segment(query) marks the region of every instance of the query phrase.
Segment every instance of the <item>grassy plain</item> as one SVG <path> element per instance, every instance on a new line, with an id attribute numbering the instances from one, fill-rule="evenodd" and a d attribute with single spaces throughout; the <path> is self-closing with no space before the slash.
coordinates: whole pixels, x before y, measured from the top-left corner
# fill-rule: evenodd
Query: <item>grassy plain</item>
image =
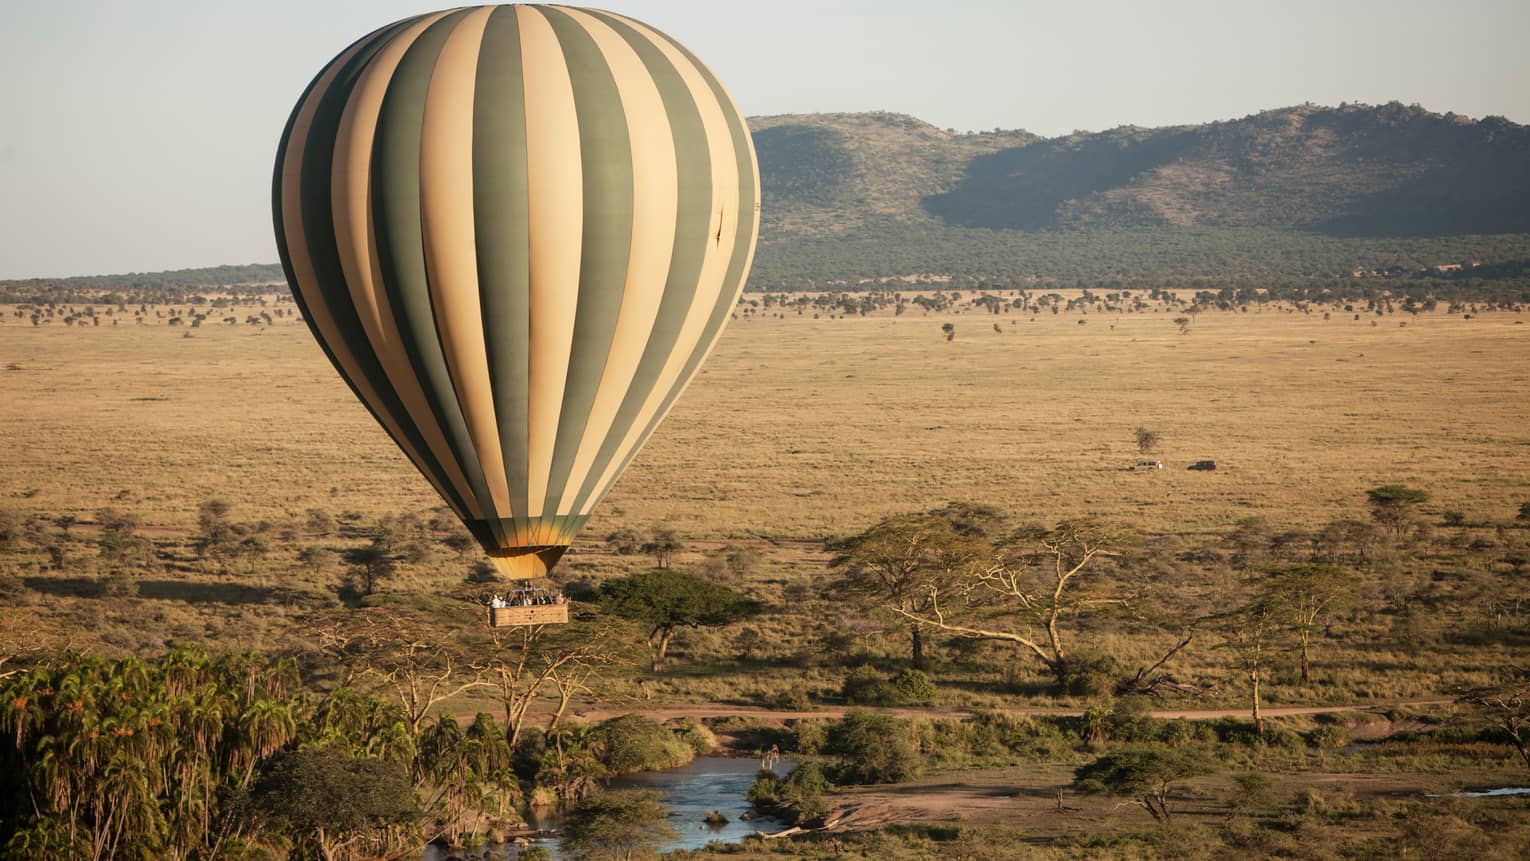
<path id="1" fill-rule="evenodd" d="M 675 671 L 648 692 L 684 701 L 736 698 L 799 686 L 834 689 L 841 669 L 808 667 L 798 658 L 831 630 L 855 633 L 872 649 L 881 626 L 824 591 L 823 539 L 855 533 L 884 516 L 966 499 L 998 506 L 1019 523 L 1090 515 L 1163 541 L 1187 559 L 1246 517 L 1263 516 L 1279 529 L 1314 528 L 1339 515 L 1365 518 L 1364 489 L 1395 482 L 1428 489 L 1427 518 L 1459 510 L 1467 527 L 1489 537 L 1530 494 L 1530 330 L 1518 313 L 1389 315 L 1305 314 L 1272 305 L 1243 312 L 1203 312 L 1182 335 L 1167 311 L 1119 314 L 881 311 L 865 316 L 741 314 L 686 394 L 601 507 L 563 565 L 565 575 L 596 579 L 645 564 L 607 551 L 601 537 L 618 528 L 672 527 L 687 544 L 682 567 L 726 545 L 752 545 L 763 557 L 748 586 L 779 610 L 759 622 L 768 659 L 741 671 L 722 636 L 701 631 L 682 638 L 681 653 L 717 659 Z M 307 534 L 298 524 L 316 507 L 358 527 L 385 515 L 439 508 L 433 493 L 336 377 L 300 321 L 278 315 L 276 325 L 35 325 L 8 315 L 0 331 L 0 504 L 20 515 L 77 516 L 74 534 L 89 536 L 95 511 L 109 506 L 138 516 L 141 533 L 160 541 L 165 568 L 104 603 L 93 577 L 107 573 L 85 544 L 60 568 L 34 553 L 0 561 L 37 588 L 2 606 L 14 635 L 153 655 L 170 642 L 262 649 L 306 637 L 312 612 L 333 605 L 337 566 L 297 564 L 298 547 L 345 543 Z M 1503 649 L 1442 644 L 1420 657 L 1394 617 L 1391 628 L 1335 644 L 1328 690 L 1270 691 L 1275 701 L 1318 702 L 1379 696 L 1428 697 L 1451 683 L 1477 682 Z M 227 499 L 233 519 L 287 530 L 264 558 L 217 565 L 198 559 L 188 546 L 200 503 Z M 439 553 L 387 586 L 404 601 L 456 592 L 475 555 Z M 1175 584 L 1187 606 L 1207 607 L 1234 582 L 1226 570 L 1191 562 Z M 1163 471 L 1135 472 L 1137 425 L 1160 431 Z M 1101 635 L 1101 646 L 1136 661 L 1157 645 L 1115 630 Z M 429 610 L 445 631 L 474 624 L 473 614 L 461 607 Z M 1007 651 L 990 646 L 967 651 L 978 667 L 1008 668 Z M 1204 650 L 1184 656 L 1205 674 L 1221 673 L 1225 657 Z M 1187 463 L 1215 458 L 1216 472 L 1187 472 Z M 956 704 L 993 703 L 989 695 L 967 693 Z M 1476 625 L 1458 605 L 1448 618 Z M 900 650 L 895 632 L 880 648 Z"/>
<path id="2" fill-rule="evenodd" d="M 1530 485 L 1530 333 L 1521 314 L 1445 315 L 1330 320 L 1271 308 L 1258 313 L 1201 313 L 1186 336 L 1163 313 L 1062 315 L 923 314 L 740 319 L 587 527 L 582 550 L 616 527 L 669 524 L 690 540 L 770 537 L 812 540 L 857 531 L 883 515 L 958 499 L 988 502 L 1027 518 L 1101 516 L 1145 532 L 1190 534 L 1222 529 L 1251 514 L 1294 525 L 1360 511 L 1365 488 L 1396 481 L 1430 489 L 1434 509 L 1463 511 L 1469 520 L 1503 516 Z M 19 510 L 82 515 L 111 504 L 135 509 L 150 527 L 189 528 L 201 500 L 227 496 L 243 518 L 281 518 L 315 506 L 373 514 L 432 508 L 436 497 L 332 372 L 304 326 L 288 318 L 271 327 L 208 325 L 195 330 L 162 326 L 31 327 L 11 317 L 0 335 L 0 441 L 0 495 Z M 1138 457 L 1131 431 L 1140 424 L 1162 432 L 1163 473 L 1125 472 Z M 1216 473 L 1188 473 L 1183 467 L 1203 457 L 1218 460 Z M 950 343 L 939 332 L 943 321 L 957 326 Z"/>

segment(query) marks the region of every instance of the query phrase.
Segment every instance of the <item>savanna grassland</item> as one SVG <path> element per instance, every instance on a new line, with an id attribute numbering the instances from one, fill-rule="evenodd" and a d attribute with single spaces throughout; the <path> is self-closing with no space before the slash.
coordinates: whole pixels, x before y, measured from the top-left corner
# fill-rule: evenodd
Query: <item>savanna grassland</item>
<path id="1" fill-rule="evenodd" d="M 759 786 L 760 803 L 859 832 L 728 849 L 746 855 L 1005 858 L 1034 853 L 1105 857 L 1240 853 L 1377 857 L 1400 845 L 1422 857 L 1513 855 L 1528 839 L 1523 800 L 1421 802 L 1419 792 L 1523 784 L 1524 764 L 1488 714 L 1454 704 L 1463 691 L 1494 684 L 1525 665 L 1530 482 L 1530 330 L 1517 310 L 1393 313 L 1274 302 L 1186 315 L 1173 303 L 1107 312 L 1102 304 L 990 313 L 964 299 L 932 313 L 914 304 L 862 313 L 770 303 L 751 294 L 698 377 L 591 521 L 556 577 L 578 601 L 571 631 L 598 631 L 611 648 L 568 707 L 571 720 L 645 710 L 657 717 L 743 716 L 708 720 L 725 745 L 836 762 L 823 786 Z M 431 491 L 332 371 L 289 302 L 274 294 L 187 327 L 170 305 L 95 323 L 33 325 L 7 308 L 0 330 L 0 500 L 13 536 L 0 551 L 0 647 L 24 666 L 41 647 L 153 659 L 183 647 L 292 656 L 316 691 L 360 680 L 339 637 L 360 618 L 385 619 L 468 664 L 492 650 L 475 603 L 500 586 L 470 579 L 477 555 Z M 1131 598 L 1123 612 L 1083 610 L 1063 619 L 1063 635 L 1088 674 L 1059 679 L 1015 645 L 951 636 L 926 626 L 923 670 L 912 674 L 906 620 L 853 584 L 854 566 L 828 564 L 877 522 L 957 502 L 991 507 L 991 536 L 1067 522 L 1102 524 L 1114 552 L 1087 570 L 1085 595 Z M 640 626 L 604 613 L 594 587 L 655 563 L 606 537 L 669 531 L 677 545 L 668 564 L 745 593 L 763 609 L 743 624 L 680 630 L 664 673 L 650 672 Z M 1289 636 L 1269 636 L 1261 676 L 1265 706 L 1375 706 L 1371 712 L 1271 714 L 1262 739 L 1248 729 L 1248 678 L 1233 619 L 1269 572 L 1320 563 L 1342 566 L 1354 579 L 1316 626 L 1310 680 L 1300 678 Z M 1103 777 L 1069 783 L 1075 766 L 1139 748 L 1215 752 L 1164 772 L 1174 820 Z M 372 595 L 355 595 L 349 556 L 381 524 L 408 546 Z M 1115 685 L 1189 638 L 1161 669 L 1173 675 L 1152 700 Z M 429 713 L 509 715 L 486 687 L 441 700 Z M 1389 527 L 1367 501 L 1383 485 L 1423 491 Z M 894 734 L 910 760 L 875 772 L 853 752 Z M 209 500 L 236 541 L 208 553 Z M 549 688 L 531 704 L 532 726 L 545 722 L 559 701 Z M 1127 470 L 1140 459 L 1162 460 L 1163 470 Z M 861 704 L 899 709 L 843 715 Z M 1159 437 L 1139 450 L 1138 428 Z"/>
<path id="2" fill-rule="evenodd" d="M 1181 336 L 1167 313 L 962 314 L 754 315 L 737 320 L 670 416 L 598 511 L 577 551 L 596 551 L 599 537 L 621 526 L 670 525 L 692 540 L 761 538 L 816 540 L 857 530 L 881 516 L 955 499 L 988 502 L 1032 518 L 1104 517 L 1142 531 L 1197 534 L 1223 529 L 1252 514 L 1293 526 L 1359 510 L 1366 487 L 1393 481 L 1429 487 L 1437 506 L 1483 520 L 1503 515 L 1530 484 L 1530 405 L 1521 395 L 1530 377 L 1530 331 L 1517 313 L 1375 317 L 1294 313 L 1274 306 L 1248 313 L 1205 313 Z M 148 529 L 190 529 L 203 499 L 226 495 L 244 518 L 281 518 L 315 506 L 370 515 L 430 509 L 436 498 L 331 370 L 303 325 L 281 318 L 278 325 L 39 327 L 14 320 L 1 328 L 4 462 L 0 490 L 19 511 L 81 516 L 116 502 L 141 514 Z M 1131 431 L 1139 425 L 1162 432 L 1162 474 L 1124 472 L 1138 457 Z M 1216 474 L 1185 473 L 1183 466 L 1206 457 L 1219 461 Z M 953 341 L 940 333 L 945 321 L 955 325 Z"/>
<path id="3" fill-rule="evenodd" d="M 1492 569 L 1524 542 L 1514 513 L 1530 495 L 1530 332 L 1519 313 L 1390 315 L 1296 312 L 1278 305 L 1196 314 L 1183 335 L 1172 311 L 990 314 L 961 303 L 946 311 L 854 314 L 753 308 L 746 302 L 709 362 L 604 503 L 561 566 L 561 578 L 595 580 L 651 564 L 645 556 L 616 555 L 602 539 L 621 530 L 671 529 L 683 543 L 675 565 L 717 567 L 729 548 L 746 551 L 741 578 L 779 607 L 763 623 L 776 645 L 802 647 L 820 621 L 873 636 L 882 625 L 858 611 L 835 620 L 824 541 L 856 534 L 885 517 L 962 501 L 994 506 L 1014 524 L 1096 519 L 1168 566 L 1183 600 L 1215 594 L 1239 575 L 1223 562 L 1238 524 L 1254 519 L 1270 539 L 1345 518 L 1367 520 L 1366 489 L 1390 483 L 1422 488 L 1431 496 L 1419 515 L 1435 552 L 1485 538 L 1496 554 L 1469 567 Z M 8 637 L 150 655 L 172 642 L 260 648 L 305 637 L 307 611 L 331 603 L 343 567 L 332 554 L 298 562 L 305 546 L 342 550 L 378 519 L 413 515 L 430 538 L 381 591 L 422 596 L 487 593 L 462 586 L 477 551 L 441 540 L 457 530 L 433 493 L 334 374 L 299 319 L 277 315 L 273 325 L 168 326 L 168 314 L 145 325 L 31 326 L 13 317 L 0 331 L 0 440 L 0 497 L 10 511 L 64 538 L 65 563 L 53 566 L 38 544 L 3 559 L 9 571 L 33 586 L 5 605 Z M 129 514 L 161 558 L 101 601 L 99 581 L 115 568 L 91 544 L 100 509 Z M 1411 656 L 1385 674 L 1358 672 L 1345 686 L 1344 699 L 1440 693 L 1433 654 Z M 193 550 L 199 507 L 212 498 L 261 538 L 249 552 L 211 561 Z M 1163 470 L 1133 471 L 1138 426 L 1157 431 Z M 686 700 L 719 698 L 716 686 L 705 680 L 655 682 Z M 801 667 L 758 668 L 767 689 L 801 681 Z M 477 622 L 469 607 L 428 614 L 452 628 Z M 1428 577 L 1392 560 L 1379 563 L 1389 577 Z M 710 631 L 689 638 L 698 654 L 719 647 Z M 793 612 L 823 599 L 831 616 Z M 336 521 L 329 530 L 309 527 L 315 511 Z M 1189 462 L 1216 460 L 1215 472 L 1187 471 Z M 241 321 L 261 305 L 226 312 Z M 293 308 L 270 295 L 268 308 Z"/>

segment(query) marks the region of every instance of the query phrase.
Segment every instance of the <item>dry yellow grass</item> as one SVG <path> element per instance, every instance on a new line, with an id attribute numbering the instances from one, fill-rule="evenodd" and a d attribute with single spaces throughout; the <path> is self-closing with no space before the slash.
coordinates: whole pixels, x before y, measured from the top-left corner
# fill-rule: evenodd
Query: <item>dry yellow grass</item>
<path id="1" fill-rule="evenodd" d="M 1201 533 L 1255 514 L 1307 525 L 1362 508 L 1365 488 L 1395 481 L 1430 489 L 1433 510 L 1461 510 L 1470 518 L 1506 518 L 1530 487 L 1530 333 L 1520 315 L 1422 316 L 1408 325 L 1274 311 L 1199 314 L 1190 335 L 1178 335 L 1167 314 L 925 315 L 916 309 L 899 317 L 740 319 L 586 529 L 584 544 L 620 525 L 670 524 L 687 538 L 715 540 L 752 534 L 809 538 L 858 530 L 882 515 L 962 499 L 990 502 L 1028 519 L 1094 515 L 1149 532 Z M 243 520 L 294 514 L 312 506 L 369 515 L 434 507 L 435 496 L 333 373 L 303 325 L 287 318 L 270 328 L 212 325 L 193 330 L 163 326 L 32 327 L 10 316 L 0 335 L 0 398 L 0 498 L 19 511 L 87 513 L 107 503 L 137 510 L 149 527 L 187 528 L 204 498 L 229 497 Z M 1139 423 L 1163 433 L 1162 472 L 1125 472 L 1138 457 L 1131 432 Z M 1216 458 L 1216 473 L 1186 472 L 1186 464 Z M 940 335 L 943 321 L 956 324 L 954 342 Z"/>

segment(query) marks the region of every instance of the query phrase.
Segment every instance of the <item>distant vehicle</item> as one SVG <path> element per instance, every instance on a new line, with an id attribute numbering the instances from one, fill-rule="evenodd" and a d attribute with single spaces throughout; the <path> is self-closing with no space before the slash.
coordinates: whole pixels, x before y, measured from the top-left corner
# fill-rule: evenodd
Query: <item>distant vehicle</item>
<path id="1" fill-rule="evenodd" d="M 1200 460 L 1188 466 L 1187 469 L 1197 471 L 1213 471 L 1218 469 L 1214 460 Z"/>
<path id="2" fill-rule="evenodd" d="M 1162 461 L 1153 460 L 1144 460 L 1139 462 L 1128 468 L 1133 471 L 1148 470 L 1160 470 L 1164 468 Z"/>

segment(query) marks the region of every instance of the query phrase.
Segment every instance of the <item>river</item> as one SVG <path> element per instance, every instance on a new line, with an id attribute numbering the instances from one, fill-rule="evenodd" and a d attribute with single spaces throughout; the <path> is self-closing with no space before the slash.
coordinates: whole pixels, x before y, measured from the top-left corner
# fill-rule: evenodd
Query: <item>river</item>
<path id="1" fill-rule="evenodd" d="M 756 831 L 775 831 L 786 827 L 783 822 L 763 817 L 747 821 L 742 818 L 751 808 L 744 796 L 759 770 L 759 760 L 708 756 L 698 758 L 685 767 L 661 772 L 648 772 L 612 780 L 608 789 L 649 789 L 659 792 L 670 813 L 670 823 L 678 835 L 660 847 L 660 852 L 703 847 L 713 841 L 737 843 Z M 422 861 L 443 861 L 455 857 L 473 857 L 490 861 L 516 858 L 514 846 L 500 846 L 476 850 L 448 850 L 431 845 L 426 850 Z M 535 828 L 557 829 L 557 816 L 531 816 L 527 822 Z M 709 826 L 703 820 L 714 809 L 729 819 L 725 825 Z M 551 850 L 555 858 L 559 857 L 557 840 L 537 841 Z M 777 773 L 784 775 L 793 764 L 783 761 L 776 766 Z"/>

